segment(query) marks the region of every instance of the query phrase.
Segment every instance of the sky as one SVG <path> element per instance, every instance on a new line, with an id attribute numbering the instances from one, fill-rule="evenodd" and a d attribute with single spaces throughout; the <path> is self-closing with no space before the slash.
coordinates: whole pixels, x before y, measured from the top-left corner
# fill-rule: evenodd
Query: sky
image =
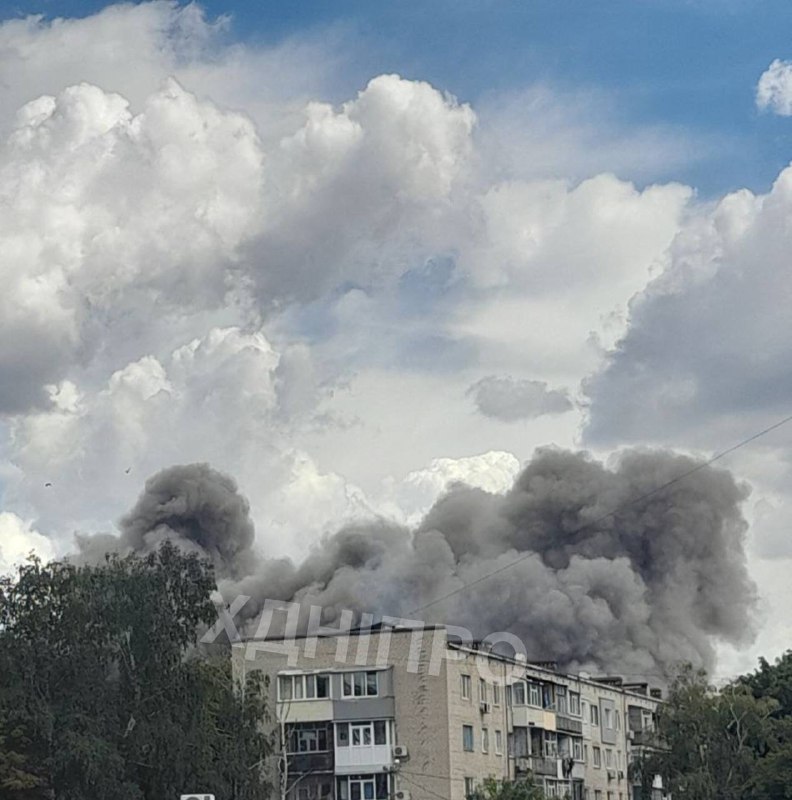
<path id="1" fill-rule="evenodd" d="M 320 537 L 348 521 L 374 515 L 412 525 L 454 481 L 503 492 L 538 446 L 557 445 L 613 460 L 626 446 L 666 447 L 710 457 L 791 413 L 789 328 L 792 197 L 792 6 L 785 2 L 693 0 L 481 2 L 155 2 L 119 5 L 61 0 L 16 1 L 0 6 L 0 503 L 0 567 L 34 549 L 48 556 L 70 552 L 75 534 L 113 530 L 152 473 L 171 464 L 205 460 L 234 476 L 250 501 L 260 548 L 271 555 L 303 556 Z M 721 462 L 752 490 L 743 507 L 749 567 L 760 593 L 757 635 L 750 648 L 722 647 L 720 669 L 726 675 L 783 652 L 792 640 L 786 583 L 792 547 L 786 524 L 792 504 L 791 425 L 741 449 Z"/>

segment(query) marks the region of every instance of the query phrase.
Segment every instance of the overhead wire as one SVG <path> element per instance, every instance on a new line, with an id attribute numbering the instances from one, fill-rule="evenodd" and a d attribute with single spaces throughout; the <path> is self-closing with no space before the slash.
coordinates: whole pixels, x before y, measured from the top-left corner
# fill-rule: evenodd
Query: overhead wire
<path id="1" fill-rule="evenodd" d="M 649 491 L 619 505 L 570 532 L 574 534 L 595 526 L 618 513 L 647 499 L 690 477 L 727 456 L 792 421 L 792 413 L 733 445 Z M 511 561 L 409 611 L 406 615 L 411 616 L 419 613 L 467 590 L 501 573 L 534 556 L 534 552 L 526 552 Z"/>

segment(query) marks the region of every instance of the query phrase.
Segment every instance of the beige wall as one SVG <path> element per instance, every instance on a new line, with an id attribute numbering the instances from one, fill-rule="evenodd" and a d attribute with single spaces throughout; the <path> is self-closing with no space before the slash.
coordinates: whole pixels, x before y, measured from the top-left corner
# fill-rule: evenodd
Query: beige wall
<path id="1" fill-rule="evenodd" d="M 286 653 L 246 651 L 246 644 L 234 645 L 233 654 L 235 674 L 240 677 L 252 669 L 262 669 L 270 678 L 270 696 L 274 710 L 276 677 L 279 670 L 347 670 L 365 666 L 391 666 L 395 713 L 396 743 L 408 746 L 410 757 L 396 769 L 395 790 L 409 790 L 413 800 L 464 800 L 466 776 L 479 782 L 490 775 L 500 779 L 513 777 L 513 765 L 508 756 L 508 733 L 512 728 L 512 713 L 506 703 L 505 682 L 516 666 L 480 652 L 467 652 L 446 647 L 445 631 L 428 629 L 422 633 L 410 631 L 375 632 L 366 637 L 350 636 L 348 650 L 337 654 L 339 637 L 317 638 L 315 655 L 308 658 L 300 645 L 290 660 Z M 580 694 L 586 710 L 583 715 L 583 740 L 587 757 L 584 769 L 588 800 L 595 800 L 597 789 L 604 800 L 629 800 L 631 791 L 628 772 L 627 703 L 655 710 L 658 701 L 594 682 L 525 665 L 516 665 L 527 677 L 563 685 Z M 601 727 L 590 723 L 590 706 L 595 705 L 601 712 L 603 700 L 618 710 L 620 723 L 615 744 L 602 743 Z M 463 750 L 463 725 L 473 726 L 474 752 Z M 486 677 L 488 710 L 480 709 L 479 677 Z M 461 675 L 470 675 L 471 698 L 463 697 Z M 612 781 L 607 779 L 606 748 L 613 751 Z M 501 682 L 500 705 L 494 705 L 492 681 Z M 602 764 L 598 769 L 593 766 L 593 747 L 601 748 Z M 489 729 L 489 752 L 482 752 L 482 728 Z M 501 753 L 496 752 L 496 733 L 502 731 Z M 387 652 L 385 661 L 377 657 Z"/>
<path id="2" fill-rule="evenodd" d="M 464 800 L 465 777 L 471 777 L 479 781 L 489 776 L 500 779 L 509 778 L 507 709 L 503 684 L 505 672 L 504 665 L 487 659 L 488 668 L 480 669 L 482 656 L 452 650 L 448 655 L 456 660 L 447 661 L 448 718 L 447 723 L 450 754 L 451 800 Z M 474 733 L 474 752 L 465 751 L 463 747 L 463 725 L 471 725 Z M 479 678 L 486 680 L 489 711 L 482 713 L 480 705 Z M 462 696 L 462 675 L 471 676 L 471 697 L 467 699 Z M 500 683 L 500 703 L 496 706 L 493 701 L 493 678 Z M 489 751 L 485 754 L 482 747 L 482 728 L 487 728 L 489 735 Z M 501 730 L 502 742 L 501 753 L 496 752 L 496 730 Z"/>
<path id="3" fill-rule="evenodd" d="M 449 773 L 449 742 L 447 734 L 448 700 L 446 689 L 446 663 L 441 659 L 437 661 L 437 675 L 430 675 L 430 664 L 435 645 L 435 630 L 426 630 L 420 635 L 409 631 L 375 632 L 365 637 L 351 636 L 346 658 L 337 659 L 338 637 L 317 638 L 315 655 L 307 658 L 299 639 L 293 656 L 271 652 L 271 643 L 266 644 L 267 650 L 249 646 L 244 643 L 235 645 L 233 654 L 235 674 L 241 676 L 252 670 L 261 670 L 270 677 L 271 708 L 275 707 L 277 673 L 281 670 L 340 670 L 377 664 L 378 653 L 387 651 L 387 664 L 392 667 L 396 725 L 396 743 L 408 746 L 409 757 L 399 768 L 396 777 L 396 788 L 409 790 L 414 800 L 437 800 L 437 796 L 447 798 L 451 796 Z M 270 728 L 274 730 L 274 722 L 270 721 Z"/>

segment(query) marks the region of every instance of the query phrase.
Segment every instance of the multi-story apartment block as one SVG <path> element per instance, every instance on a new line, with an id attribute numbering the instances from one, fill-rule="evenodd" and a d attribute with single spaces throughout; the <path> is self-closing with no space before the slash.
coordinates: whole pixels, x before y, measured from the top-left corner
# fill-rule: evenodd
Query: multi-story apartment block
<path id="1" fill-rule="evenodd" d="M 572 800 L 638 800 L 641 791 L 630 781 L 629 760 L 651 744 L 650 734 L 659 700 L 645 685 L 561 674 L 552 667 L 503 656 L 475 644 L 454 641 L 443 626 L 419 629 L 383 628 L 294 640 L 241 642 L 233 645 L 235 674 L 241 678 L 251 670 L 263 670 L 269 678 L 275 753 L 267 769 L 284 800 L 466 800 L 484 779 L 518 780 L 531 774 L 549 797 L 568 797 Z M 656 785 L 651 800 L 662 798 L 662 786 Z"/>

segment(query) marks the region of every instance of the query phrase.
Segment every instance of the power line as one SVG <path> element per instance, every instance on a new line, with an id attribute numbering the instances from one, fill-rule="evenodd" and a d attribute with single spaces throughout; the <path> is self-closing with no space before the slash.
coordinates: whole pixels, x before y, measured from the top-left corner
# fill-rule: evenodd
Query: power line
<path id="1" fill-rule="evenodd" d="M 709 459 L 686 471 L 657 487 L 612 509 L 599 517 L 580 526 L 571 533 L 575 534 L 596 525 L 621 511 L 649 498 L 682 481 L 696 473 L 710 466 L 724 457 L 734 452 L 792 421 L 792 413 L 782 419 L 728 448 L 718 453 Z M 418 607 L 407 612 L 407 616 L 415 615 L 497 575 L 534 556 L 534 552 L 527 552 L 508 563 L 489 572 Z"/>
<path id="2" fill-rule="evenodd" d="M 410 777 L 411 773 L 400 770 L 398 774 L 403 777 L 406 778 L 407 782 L 412 784 L 423 791 L 428 793 L 441 800 L 449 800 L 449 798 L 438 793 L 428 788 Z M 427 775 L 427 777 L 440 778 L 441 780 L 441 776 L 435 776 Z"/>

